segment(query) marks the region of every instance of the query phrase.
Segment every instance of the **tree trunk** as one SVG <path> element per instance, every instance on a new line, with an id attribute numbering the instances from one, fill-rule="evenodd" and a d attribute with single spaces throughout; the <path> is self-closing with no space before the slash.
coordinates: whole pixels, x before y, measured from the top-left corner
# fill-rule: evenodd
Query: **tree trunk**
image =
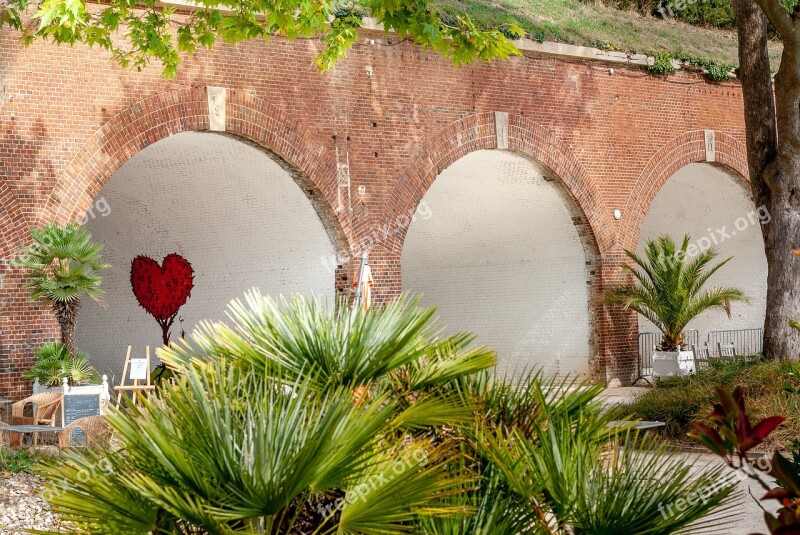
<path id="1" fill-rule="evenodd" d="M 766 229 L 765 246 L 769 269 L 767 296 L 767 310 L 765 324 L 765 355 L 772 359 L 792 358 L 797 359 L 800 355 L 800 335 L 788 325 L 788 319 L 800 317 L 800 261 L 790 250 L 800 248 L 800 53 L 794 40 L 784 38 L 784 51 L 780 69 L 775 78 L 776 119 L 778 140 L 777 157 L 762 171 L 761 182 L 768 184 L 770 195 L 768 206 L 772 218 Z"/>
<path id="2" fill-rule="evenodd" d="M 162 320 L 157 319 L 159 324 L 162 329 L 162 342 L 164 346 L 170 346 L 170 330 L 175 320 L 176 314 L 174 314 L 170 317 Z"/>
<path id="3" fill-rule="evenodd" d="M 774 3 L 762 9 L 754 0 L 733 0 L 739 41 L 739 75 L 743 91 L 748 162 L 753 199 L 757 207 L 766 207 L 772 219 L 762 226 L 768 269 L 766 312 L 764 328 L 764 354 L 768 359 L 797 358 L 800 354 L 800 335 L 787 324 L 789 318 L 800 318 L 800 260 L 789 252 L 800 247 L 800 134 L 800 51 L 793 24 L 780 19 L 787 14 L 778 12 Z M 765 10 L 783 37 L 784 51 L 779 72 L 775 79 L 774 94 L 767 45 L 767 22 Z"/>
<path id="4" fill-rule="evenodd" d="M 788 318 L 800 319 L 800 259 L 790 253 L 790 249 L 800 248 L 800 208 L 796 199 L 788 205 L 781 206 L 774 202 L 770 210 L 772 219 L 765 243 L 767 260 L 769 268 L 767 290 L 767 306 L 764 331 L 764 353 L 767 358 L 776 360 L 786 358 L 797 359 L 800 354 L 800 337 L 797 331 L 788 325 Z M 795 182 L 800 174 L 800 154 L 795 160 L 793 175 L 790 180 Z"/>
<path id="5" fill-rule="evenodd" d="M 61 342 L 68 347 L 70 356 L 73 357 L 76 355 L 77 349 L 75 337 L 75 327 L 80 304 L 78 299 L 71 303 L 54 303 L 53 308 L 60 326 L 61 336 Z"/>
<path id="6" fill-rule="evenodd" d="M 769 206 L 770 196 L 769 187 L 763 176 L 764 171 L 775 158 L 777 151 L 777 133 L 775 119 L 775 108 L 769 58 L 767 45 L 768 41 L 767 22 L 763 10 L 752 0 L 733 0 L 732 4 L 736 15 L 739 49 L 739 67 L 737 73 L 742 85 L 744 104 L 747 152 L 751 185 L 755 206 Z M 768 226 L 763 226 L 765 240 Z"/>

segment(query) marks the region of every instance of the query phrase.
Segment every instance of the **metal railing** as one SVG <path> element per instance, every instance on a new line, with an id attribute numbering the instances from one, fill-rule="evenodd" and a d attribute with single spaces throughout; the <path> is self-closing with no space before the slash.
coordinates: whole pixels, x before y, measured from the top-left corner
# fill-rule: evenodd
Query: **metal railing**
<path id="1" fill-rule="evenodd" d="M 662 337 L 662 332 L 645 332 L 638 334 L 637 347 L 638 345 L 639 378 L 652 375 L 653 359 L 653 354 L 654 348 L 660 344 Z M 684 342 L 688 348 L 698 343 L 699 339 L 699 332 L 694 329 L 689 329 L 684 332 L 685 337 Z"/>
<path id="2" fill-rule="evenodd" d="M 707 341 L 710 356 L 711 355 L 719 356 L 718 345 L 734 345 L 736 355 L 746 356 L 759 355 L 763 354 L 763 328 L 755 328 L 751 329 L 723 330 L 708 332 Z"/>
<path id="3" fill-rule="evenodd" d="M 719 356 L 718 345 L 733 345 L 735 354 L 742 356 L 763 355 L 763 328 L 752 328 L 750 329 L 722 330 L 708 331 L 706 341 L 710 356 Z M 652 375 L 653 369 L 653 355 L 654 347 L 660 343 L 662 336 L 661 332 L 645 332 L 638 334 L 637 344 L 638 348 L 638 380 Z M 685 330 L 685 344 L 689 350 L 694 345 L 699 345 L 700 336 L 698 331 L 694 329 Z"/>

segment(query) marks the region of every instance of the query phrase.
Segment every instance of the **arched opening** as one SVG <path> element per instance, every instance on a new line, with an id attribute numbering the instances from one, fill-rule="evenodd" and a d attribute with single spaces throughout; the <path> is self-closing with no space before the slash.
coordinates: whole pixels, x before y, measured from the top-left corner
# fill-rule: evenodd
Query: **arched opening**
<path id="1" fill-rule="evenodd" d="M 583 214 L 572 198 L 547 168 L 519 154 L 500 150 L 478 150 L 459 159 L 440 174 L 426 193 L 405 238 L 401 259 L 403 290 L 424 294 L 424 304 L 437 307 L 441 323 L 448 332 L 469 331 L 475 333 L 479 343 L 487 344 L 498 352 L 500 373 L 513 373 L 525 368 L 540 367 L 550 373 L 589 373 L 594 337 L 590 302 L 597 249 Z"/>
<path id="2" fill-rule="evenodd" d="M 336 255 L 337 238 L 318 208 L 314 191 L 295 170 L 260 147 L 239 138 L 215 133 L 185 132 L 162 139 L 144 149 L 124 164 L 103 187 L 85 218 L 94 239 L 105 244 L 104 259 L 114 266 L 105 272 L 106 307 L 85 301 L 79 316 L 77 330 L 78 346 L 92 357 L 92 362 L 101 372 L 119 376 L 126 348 L 130 343 L 141 355 L 145 345 L 161 346 L 160 330 L 155 320 L 138 305 L 131 288 L 130 275 L 131 261 L 138 255 L 146 255 L 160 263 L 165 255 L 176 252 L 192 263 L 195 276 L 192 294 L 171 331 L 173 341 L 201 321 L 223 319 L 227 303 L 251 288 L 273 295 L 296 293 L 324 295 L 334 293 L 335 268 L 328 259 Z"/>
<path id="3" fill-rule="evenodd" d="M 768 213 L 754 206 L 748 185 L 741 177 L 727 168 L 707 163 L 693 163 L 683 167 L 670 177 L 654 198 L 640 230 L 637 251 L 643 252 L 647 240 L 666 233 L 679 242 L 687 232 L 692 238 L 689 253 L 710 247 L 716 247 L 719 252 L 718 261 L 730 257 L 734 258 L 707 282 L 714 286 L 734 286 L 742 289 L 751 300 L 751 305 L 733 303 L 731 319 L 721 312 L 704 313 L 689 324 L 687 328 L 698 330 L 700 342 L 707 340 L 707 334 L 712 331 L 762 328 L 764 323 L 767 275 L 767 263 L 764 249 L 761 225 L 768 217 Z M 656 330 L 652 323 L 639 317 L 639 332 L 649 332 Z"/>

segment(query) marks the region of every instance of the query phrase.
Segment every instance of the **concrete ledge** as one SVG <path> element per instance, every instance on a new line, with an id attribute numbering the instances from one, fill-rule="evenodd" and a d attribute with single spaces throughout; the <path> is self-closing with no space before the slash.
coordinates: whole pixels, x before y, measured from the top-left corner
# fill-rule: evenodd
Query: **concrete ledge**
<path id="1" fill-rule="evenodd" d="M 578 59 L 618 64 L 626 64 L 638 66 L 652 65 L 655 61 L 653 57 L 643 54 L 630 54 L 625 52 L 604 50 L 596 48 L 555 42 L 541 42 L 529 39 L 520 39 L 511 41 L 521 52 L 539 55 L 557 57 L 572 60 Z M 703 73 L 704 69 L 672 59 L 672 66 L 677 71 L 684 71 L 692 73 Z M 364 19 L 363 29 L 371 31 L 384 32 L 383 26 L 374 19 L 369 17 Z M 186 1 L 184 0 L 167 0 L 171 1 Z M 731 78 L 737 78 L 731 73 Z"/>
<path id="2" fill-rule="evenodd" d="M 625 52 L 602 50 L 597 48 L 573 45 L 555 42 L 540 42 L 529 39 L 519 39 L 512 41 L 521 52 L 546 56 L 557 57 L 572 60 L 578 59 L 618 64 L 626 64 L 638 66 L 651 65 L 654 61 L 654 57 L 641 54 L 630 54 Z M 160 0 L 156 3 L 163 6 L 170 6 L 189 11 L 199 9 L 192 0 Z M 383 26 L 372 17 L 364 17 L 362 30 L 393 34 L 393 32 L 384 32 Z M 685 65 L 680 61 L 673 59 L 672 64 L 675 71 L 684 71 L 694 73 L 702 72 L 704 70 L 692 65 Z M 231 11 L 223 6 L 219 6 L 220 11 Z M 730 78 L 735 78 L 732 72 Z"/>

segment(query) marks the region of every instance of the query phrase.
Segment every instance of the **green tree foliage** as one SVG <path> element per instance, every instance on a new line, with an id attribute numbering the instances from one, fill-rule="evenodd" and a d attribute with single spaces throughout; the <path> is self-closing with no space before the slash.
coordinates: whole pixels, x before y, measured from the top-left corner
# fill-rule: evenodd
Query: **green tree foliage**
<path id="1" fill-rule="evenodd" d="M 343 56 L 357 39 L 367 17 L 372 17 L 388 31 L 394 31 L 400 38 L 409 39 L 424 48 L 434 50 L 458 65 L 474 61 L 508 57 L 519 52 L 505 35 L 518 36 L 523 32 L 514 27 L 497 30 L 480 30 L 466 15 L 445 22 L 425 0 L 358 0 L 344 5 L 322 0 L 197 0 L 192 8 L 171 6 L 152 0 L 137 2 L 122 0 L 91 4 L 84 0 L 4 0 L 0 5 L 0 28 L 5 24 L 22 31 L 26 43 L 40 37 L 61 44 L 85 43 L 108 50 L 120 65 L 141 69 L 153 60 L 160 60 L 166 77 L 175 77 L 183 53 L 193 53 L 198 47 L 211 48 L 219 38 L 230 43 L 281 36 L 291 39 L 322 38 L 326 46 L 316 60 L 321 70 L 329 69 Z M 35 9 L 34 21 L 26 22 L 25 13 Z"/>

